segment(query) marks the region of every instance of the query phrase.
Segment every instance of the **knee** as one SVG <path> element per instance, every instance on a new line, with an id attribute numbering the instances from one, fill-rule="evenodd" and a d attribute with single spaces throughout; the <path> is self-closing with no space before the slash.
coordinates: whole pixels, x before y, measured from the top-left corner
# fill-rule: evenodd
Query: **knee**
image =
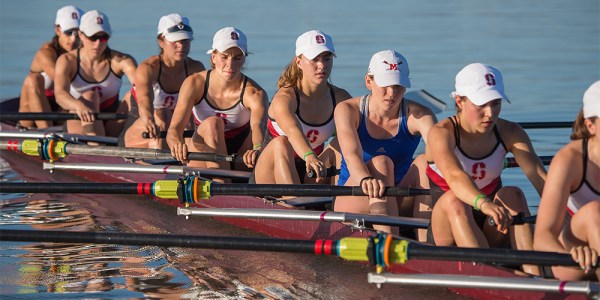
<path id="1" fill-rule="evenodd" d="M 434 206 L 434 210 L 443 210 L 448 216 L 459 217 L 465 217 L 469 211 L 469 206 L 468 206 L 460 200 L 454 196 L 449 196 L 451 195 L 446 194 L 439 199 Z"/>
<path id="2" fill-rule="evenodd" d="M 291 145 L 287 136 L 278 136 L 270 141 L 269 144 L 273 149 L 273 153 L 275 153 L 275 155 L 278 155 L 293 156 L 293 149 Z"/>
<path id="3" fill-rule="evenodd" d="M 44 80 L 42 76 L 40 74 L 36 73 L 31 73 L 26 76 L 26 77 L 24 81 L 24 86 L 26 89 L 39 90 L 43 88 L 43 84 Z"/>
<path id="4" fill-rule="evenodd" d="M 394 163 L 391 158 L 388 157 L 384 155 L 378 155 L 380 156 L 376 156 L 371 159 L 371 163 L 375 169 L 381 171 L 379 172 L 384 172 L 388 173 L 387 175 L 390 175 L 394 173 L 393 172 L 394 167 Z M 389 173 L 390 170 L 393 173 L 389 174 Z"/>
<path id="5" fill-rule="evenodd" d="M 201 131 L 203 136 L 206 136 L 206 134 L 211 134 L 215 135 L 224 133 L 225 125 L 224 120 L 219 117 L 215 116 L 211 116 L 202 121 L 202 122 L 198 128 L 199 131 Z"/>
<path id="6" fill-rule="evenodd" d="M 600 228 L 600 201 L 593 201 L 586 204 L 579 209 L 574 218 L 577 217 L 578 219 L 585 220 L 587 224 L 585 225 L 589 228 Z"/>
<path id="7" fill-rule="evenodd" d="M 528 206 L 523 192 L 520 188 L 513 186 L 508 186 L 500 189 L 496 195 L 502 204 L 509 209 L 519 212 L 528 212 Z"/>

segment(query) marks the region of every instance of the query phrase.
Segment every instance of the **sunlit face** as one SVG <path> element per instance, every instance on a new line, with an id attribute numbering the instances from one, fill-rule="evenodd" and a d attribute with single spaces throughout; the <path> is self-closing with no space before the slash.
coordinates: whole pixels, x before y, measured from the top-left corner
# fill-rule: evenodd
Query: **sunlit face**
<path id="1" fill-rule="evenodd" d="M 102 53 L 107 47 L 107 43 L 110 37 L 107 33 L 103 32 L 99 32 L 89 37 L 82 32 L 79 32 L 79 35 L 84 47 L 90 50 L 98 53 Z"/>
<path id="2" fill-rule="evenodd" d="M 327 51 L 317 55 L 314 59 L 310 60 L 303 55 L 296 57 L 296 62 L 298 66 L 302 71 L 303 79 L 314 81 L 318 83 L 327 81 L 331 73 L 332 68 L 333 64 L 333 53 Z"/>
<path id="3" fill-rule="evenodd" d="M 79 41 L 79 35 L 78 37 L 79 30 L 76 28 L 67 30 L 63 32 L 60 27 L 61 26 L 57 26 L 56 29 L 56 33 L 58 37 L 58 41 L 61 47 L 66 50 L 69 51 L 74 49 L 77 48 Z"/>
<path id="4" fill-rule="evenodd" d="M 171 58 L 177 61 L 185 60 L 189 54 L 191 42 L 192 41 L 188 39 L 178 40 L 180 41 L 171 42 L 167 40 L 164 37 L 159 39 L 159 45 L 163 50 L 163 54 L 167 57 Z"/>
<path id="5" fill-rule="evenodd" d="M 502 99 L 497 99 L 490 101 L 485 104 L 480 106 L 476 105 L 467 98 L 469 97 L 463 97 L 457 96 L 456 99 L 460 112 L 461 120 L 465 122 L 477 132 L 486 132 L 492 129 L 497 120 L 501 110 Z"/>
<path id="6" fill-rule="evenodd" d="M 400 85 L 393 85 L 384 87 L 377 85 L 372 75 L 366 75 L 365 82 L 367 89 L 371 90 L 371 97 L 374 99 L 383 101 L 381 103 L 385 105 L 393 106 L 400 103 L 403 98 L 406 91 L 406 88 Z"/>
<path id="7" fill-rule="evenodd" d="M 217 51 L 212 54 L 211 59 L 214 71 L 218 72 L 226 78 L 230 79 L 240 75 L 243 66 L 245 62 L 245 57 L 244 53 L 240 49 L 236 47 L 232 47 L 222 52 Z"/>

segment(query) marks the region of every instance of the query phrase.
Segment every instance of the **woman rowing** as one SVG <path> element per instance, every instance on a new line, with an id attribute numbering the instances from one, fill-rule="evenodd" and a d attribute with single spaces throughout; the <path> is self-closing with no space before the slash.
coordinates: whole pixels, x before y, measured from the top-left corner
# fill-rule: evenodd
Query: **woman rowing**
<path id="1" fill-rule="evenodd" d="M 82 46 L 63 55 L 59 58 L 56 64 L 55 93 L 58 104 L 64 109 L 77 114 L 80 120 L 67 121 L 67 132 L 72 133 L 82 133 L 88 135 L 100 135 L 117 136 L 120 132 L 124 123 L 112 120 L 105 123 L 95 120 L 94 113 L 101 112 L 126 113 L 128 109 L 127 103 L 119 100 L 119 93 L 122 83 L 122 75 L 126 74 L 130 82 L 134 83 L 137 64 L 133 57 L 109 48 L 107 43 L 112 33 L 108 18 L 105 14 L 96 10 L 92 10 L 84 14 L 81 19 L 79 35 Z"/>
<path id="2" fill-rule="evenodd" d="M 326 141 L 333 135 L 335 128 L 333 117 L 334 107 L 342 101 L 350 98 L 350 94 L 345 90 L 337 87 L 329 83 L 329 78 L 332 70 L 335 53 L 333 43 L 330 36 L 318 30 L 311 30 L 297 37 L 295 56 L 285 69 L 279 79 L 278 84 L 278 90 L 274 96 L 268 110 L 268 126 L 269 134 L 267 138 L 268 144 L 263 150 L 256 166 L 254 174 L 256 183 L 296 184 L 304 182 L 306 173 L 312 169 L 318 175 L 318 180 L 322 180 L 326 174 L 324 162 L 317 156 L 323 151 Z"/>
<path id="3" fill-rule="evenodd" d="M 242 155 L 245 166 L 253 167 L 256 161 L 263 137 L 265 126 L 265 116 L 268 99 L 265 91 L 253 80 L 241 73 L 248 54 L 246 35 L 241 31 L 233 27 L 225 27 L 215 33 L 213 40 L 212 48 L 207 53 L 211 55 L 211 70 L 207 70 L 191 75 L 183 82 L 179 94 L 179 100 L 176 106 L 168 131 L 166 140 L 173 156 L 179 161 L 187 162 L 187 151 L 200 152 L 208 152 L 222 154 L 231 154 L 236 153 Z M 186 144 L 183 137 L 183 133 L 192 113 L 198 125 L 190 143 Z M 187 166 L 229 169 L 229 162 L 212 162 L 192 161 Z"/>
<path id="4" fill-rule="evenodd" d="M 19 104 L 19 112 L 46 112 L 57 111 L 61 108 L 56 102 L 54 95 L 54 89 L 55 65 L 58 57 L 62 54 L 77 48 L 79 43 L 78 34 L 80 19 L 83 13 L 79 8 L 69 5 L 61 8 L 57 11 L 54 29 L 55 34 L 51 41 L 44 43 L 37 51 L 32 61 L 29 74 L 25 79 L 22 86 Z M 21 120 L 20 125 L 26 127 L 31 127 L 35 126 L 40 129 L 49 127 L 53 124 L 51 121 L 41 120 L 32 121 L 28 120 Z"/>
<path id="5" fill-rule="evenodd" d="M 600 81 L 596 81 L 585 91 L 583 98 L 583 108 L 578 115 L 573 127 L 571 142 L 558 151 L 553 159 L 549 169 L 548 176 L 540 202 L 536 224 L 534 243 L 534 250 L 566 253 L 570 253 L 575 261 L 579 263 L 580 268 L 576 268 L 556 266 L 552 267 L 552 272 L 555 277 L 562 280 L 600 279 L 600 272 L 598 268 L 600 247 Z"/>
<path id="6" fill-rule="evenodd" d="M 430 181 L 433 208 L 431 224 L 432 242 L 441 246 L 477 247 L 481 248 L 509 246 L 522 250 L 532 250 L 532 226 L 528 224 L 518 225 L 511 225 L 512 215 L 519 213 L 530 215 L 524 194 L 518 187 L 510 186 L 503 187 L 500 176 L 503 169 L 506 153 L 511 152 L 519 165 L 537 191 L 541 195 L 546 175 L 545 169 L 535 152 L 528 136 L 518 124 L 499 118 L 503 99 L 509 102 L 505 94 L 502 74 L 492 66 L 476 63 L 465 66 L 456 76 L 456 90 L 453 94 L 457 109 L 456 115 L 439 122 L 430 131 L 426 148 L 426 154 L 429 164 L 427 171 Z M 540 274 L 538 267 L 526 265 L 523 270 L 532 274 Z M 489 219 L 493 219 L 494 225 L 489 224 Z"/>
<path id="7" fill-rule="evenodd" d="M 411 87 L 407 60 L 399 53 L 391 50 L 376 52 L 370 60 L 368 71 L 365 77 L 365 85 L 371 92 L 367 95 L 350 99 L 339 104 L 335 110 L 335 120 L 341 152 L 343 156 L 337 185 L 360 186 L 369 197 L 337 196 L 333 210 L 367 214 L 398 215 L 413 216 L 413 207 L 418 208 L 411 199 L 405 198 L 398 202 L 395 197 L 385 197 L 383 193 L 386 186 L 392 186 L 429 188 L 425 172 L 426 162 L 423 156 L 413 163 L 413 156 L 422 137 L 426 143 L 429 129 L 438 121 L 431 110 L 419 104 L 403 99 L 407 88 Z M 373 226 L 378 230 L 392 232 L 391 226 Z M 419 197 L 418 201 L 427 201 L 425 197 Z M 421 217 L 417 208 L 414 215 Z M 397 227 L 392 230 L 397 234 Z M 426 240 L 424 231 L 422 239 Z"/>
<path id="8" fill-rule="evenodd" d="M 136 84 L 132 91 L 133 100 L 124 132 L 124 146 L 129 147 L 166 149 L 166 144 L 163 139 L 159 139 L 159 131 L 167 131 L 178 97 L 179 91 L 183 82 L 188 76 L 206 70 L 201 62 L 188 57 L 193 36 L 193 31 L 187 18 L 175 13 L 161 17 L 158 25 L 157 42 L 160 48 L 160 53 L 149 58 L 140 64 L 136 71 Z M 143 138 L 141 132 L 148 132 L 150 139 Z"/>

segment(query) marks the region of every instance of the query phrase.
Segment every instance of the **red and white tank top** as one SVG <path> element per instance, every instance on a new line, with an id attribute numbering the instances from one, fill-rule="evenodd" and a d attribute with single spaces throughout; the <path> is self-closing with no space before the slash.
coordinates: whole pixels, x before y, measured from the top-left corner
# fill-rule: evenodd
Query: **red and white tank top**
<path id="1" fill-rule="evenodd" d="M 496 188 L 501 181 L 501 174 L 504 168 L 505 158 L 507 151 L 496 126 L 494 126 L 493 131 L 496 137 L 497 141 L 496 145 L 490 153 L 480 158 L 475 158 L 468 155 L 461 149 L 459 131 L 457 122 L 452 116 L 451 119 L 454 129 L 456 144 L 454 151 L 455 154 L 461 164 L 463 169 L 469 174 L 478 188 L 487 195 L 491 194 Z M 444 192 L 450 189 L 441 172 L 433 162 L 429 162 L 426 172 L 431 181 L 438 185 Z"/>
<path id="2" fill-rule="evenodd" d="M 213 106 L 206 98 L 208 92 L 209 82 L 211 70 L 207 71 L 205 86 L 203 96 L 195 105 L 192 110 L 196 123 L 199 124 L 208 117 L 215 116 L 219 117 L 224 121 L 225 127 L 225 138 L 230 138 L 235 136 L 244 131 L 249 126 L 251 113 L 243 104 L 243 97 L 248 78 L 244 75 L 244 79 L 240 95 L 240 99 L 230 108 L 222 109 Z"/>
<path id="3" fill-rule="evenodd" d="M 109 71 L 107 75 L 103 80 L 96 82 L 89 81 L 83 78 L 79 73 L 80 67 L 80 63 L 79 48 L 77 54 L 77 72 L 75 76 L 71 81 L 70 86 L 70 93 L 74 98 L 78 98 L 86 91 L 93 90 L 97 91 L 100 97 L 100 107 L 101 111 L 112 106 L 117 101 L 118 101 L 120 89 L 122 84 L 122 78 L 114 73 L 110 66 L 111 62 L 109 59 Z"/>
<path id="4" fill-rule="evenodd" d="M 300 114 L 300 96 L 298 90 L 294 87 L 295 96 L 296 94 L 297 108 L 295 114 L 301 125 L 304 134 L 310 144 L 311 148 L 315 151 L 317 155 L 323 151 L 325 142 L 332 136 L 335 131 L 335 125 L 333 117 L 333 109 L 330 116 L 323 124 L 311 124 L 303 120 Z M 285 134 L 273 118 L 269 117 L 267 125 L 270 134 L 274 137 L 281 136 L 285 136 Z M 335 95 L 333 90 L 330 85 L 330 95 L 334 108 L 336 104 Z"/>
<path id="5" fill-rule="evenodd" d="M 582 142 L 583 162 L 583 174 L 582 179 L 579 185 L 575 190 L 570 193 L 567 204 L 567 208 L 570 215 L 573 216 L 577 212 L 579 208 L 593 201 L 600 201 L 600 191 L 595 190 L 588 181 L 586 177 L 587 164 L 588 158 L 588 153 L 587 149 L 588 139 L 584 139 Z"/>
<path id="6" fill-rule="evenodd" d="M 160 82 L 160 78 L 162 71 L 162 59 L 159 55 L 159 68 L 158 79 L 152 84 L 153 96 L 153 109 L 167 109 L 174 110 L 176 106 L 178 100 L 178 96 L 179 90 L 172 92 L 168 92 L 163 89 Z M 135 85 L 133 85 L 132 93 L 137 103 L 137 98 Z M 184 61 L 185 76 L 188 77 L 188 71 L 186 62 Z"/>

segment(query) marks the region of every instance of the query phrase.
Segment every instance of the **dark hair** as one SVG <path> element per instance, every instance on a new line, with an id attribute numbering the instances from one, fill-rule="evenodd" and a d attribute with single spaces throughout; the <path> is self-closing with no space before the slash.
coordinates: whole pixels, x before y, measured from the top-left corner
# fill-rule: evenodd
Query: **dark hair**
<path id="1" fill-rule="evenodd" d="M 577 116 L 577 117 L 573 125 L 572 132 L 570 138 L 572 140 L 584 139 L 589 138 L 592 136 L 585 125 L 585 119 L 583 116 L 583 109 L 582 109 Z M 595 122 L 598 117 L 594 116 L 594 117 L 587 118 L 592 122 Z"/>
<path id="2" fill-rule="evenodd" d="M 54 50 L 58 57 L 63 54 L 69 51 L 63 48 L 62 47 L 59 42 L 59 38 L 58 35 L 55 34 L 51 41 L 51 46 Z"/>

